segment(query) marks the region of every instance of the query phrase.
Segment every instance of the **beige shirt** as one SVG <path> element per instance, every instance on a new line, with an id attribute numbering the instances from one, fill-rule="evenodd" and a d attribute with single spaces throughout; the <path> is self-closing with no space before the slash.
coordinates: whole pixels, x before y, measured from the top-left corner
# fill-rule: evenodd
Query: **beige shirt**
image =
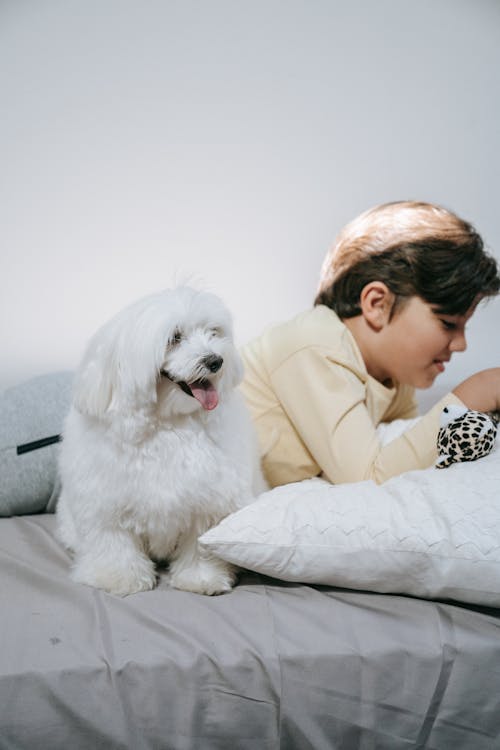
<path id="1" fill-rule="evenodd" d="M 351 333 L 334 312 L 325 306 L 318 306 L 299 315 L 290 321 L 270 328 L 258 339 L 247 345 L 242 351 L 245 367 L 245 378 L 241 386 L 259 436 L 264 471 L 271 487 L 320 475 L 335 483 L 372 479 L 379 483 L 402 472 L 431 466 L 437 458 L 436 440 L 442 408 L 447 404 L 462 402 L 452 394 L 445 396 L 405 434 L 382 447 L 376 433 L 378 423 L 414 417 L 417 411 L 413 388 L 401 384 L 388 389 L 368 374 L 359 349 Z"/>

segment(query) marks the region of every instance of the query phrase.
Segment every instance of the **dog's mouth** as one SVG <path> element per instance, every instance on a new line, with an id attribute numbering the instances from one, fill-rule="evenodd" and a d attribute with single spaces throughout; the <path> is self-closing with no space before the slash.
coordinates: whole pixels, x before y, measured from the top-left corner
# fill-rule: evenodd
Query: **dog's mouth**
<path id="1" fill-rule="evenodd" d="M 197 400 L 205 410 L 213 410 L 218 404 L 218 394 L 216 389 L 209 379 L 203 379 L 189 383 L 182 381 L 178 382 L 178 384 L 183 391 Z"/>
<path id="2" fill-rule="evenodd" d="M 167 371 L 162 370 L 161 374 L 180 387 L 183 392 L 197 400 L 205 410 L 209 411 L 216 408 L 219 400 L 217 390 L 211 381 L 207 379 L 196 380 L 189 383 L 185 381 L 178 381 L 171 377 Z"/>

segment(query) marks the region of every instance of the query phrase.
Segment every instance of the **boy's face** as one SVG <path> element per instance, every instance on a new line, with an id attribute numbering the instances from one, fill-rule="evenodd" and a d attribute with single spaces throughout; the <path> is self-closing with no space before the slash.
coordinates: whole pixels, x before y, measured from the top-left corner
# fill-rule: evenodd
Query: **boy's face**
<path id="1" fill-rule="evenodd" d="M 451 358 L 452 354 L 466 349 L 465 326 L 474 312 L 475 306 L 465 315 L 447 315 L 436 312 L 432 306 L 415 295 L 409 299 L 400 310 L 396 311 L 391 320 L 387 321 L 382 331 L 379 364 L 387 374 L 387 379 L 418 388 L 427 388 L 431 386 L 438 375 L 444 372 L 446 364 Z"/>

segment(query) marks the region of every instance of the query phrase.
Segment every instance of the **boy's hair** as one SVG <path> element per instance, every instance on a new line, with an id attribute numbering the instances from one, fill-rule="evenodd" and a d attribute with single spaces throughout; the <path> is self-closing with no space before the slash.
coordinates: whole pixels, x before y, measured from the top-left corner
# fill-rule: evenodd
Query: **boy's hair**
<path id="1" fill-rule="evenodd" d="M 360 297 L 364 285 L 376 280 L 384 282 L 396 297 L 392 313 L 411 296 L 418 296 L 444 314 L 463 315 L 482 298 L 497 294 L 500 288 L 500 280 L 495 259 L 485 252 L 482 239 L 473 226 L 446 209 L 425 202 L 404 201 L 379 205 L 365 212 L 344 227 L 323 263 L 315 305 L 322 304 L 331 308 L 342 318 L 349 318 L 361 314 Z"/>

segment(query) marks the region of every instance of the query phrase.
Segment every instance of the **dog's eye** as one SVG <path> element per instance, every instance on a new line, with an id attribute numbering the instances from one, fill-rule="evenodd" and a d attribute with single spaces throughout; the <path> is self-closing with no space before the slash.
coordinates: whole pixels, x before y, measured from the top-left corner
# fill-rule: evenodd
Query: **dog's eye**
<path id="1" fill-rule="evenodd" d="M 182 338 L 182 334 L 180 330 L 176 330 L 170 338 L 169 340 L 169 344 L 172 345 L 178 344 L 181 342 Z"/>
<path id="2" fill-rule="evenodd" d="M 209 330 L 210 335 L 216 337 L 214 336 L 223 337 L 224 335 L 224 333 L 222 329 L 218 327 L 214 327 Z"/>

